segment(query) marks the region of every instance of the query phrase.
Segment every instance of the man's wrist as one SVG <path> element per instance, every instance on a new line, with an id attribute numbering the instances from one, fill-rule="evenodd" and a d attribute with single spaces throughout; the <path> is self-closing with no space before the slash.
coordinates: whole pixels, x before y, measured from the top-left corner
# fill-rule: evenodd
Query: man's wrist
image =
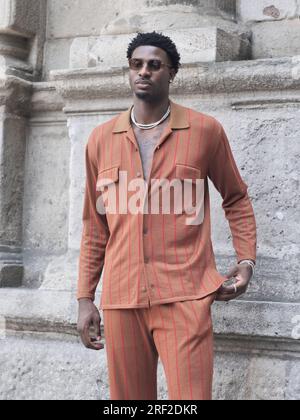
<path id="1" fill-rule="evenodd" d="M 256 261 L 250 258 L 244 258 L 240 260 L 238 260 L 238 264 L 244 261 L 249 261 L 253 262 L 254 265 L 256 265 Z"/>
<path id="2" fill-rule="evenodd" d="M 84 297 L 76 299 L 78 300 L 79 304 L 84 303 L 93 303 L 94 299 L 93 301 L 93 298 L 89 297 Z"/>
<path id="3" fill-rule="evenodd" d="M 239 265 L 245 263 L 249 265 L 251 267 L 252 271 L 252 275 L 254 275 L 255 269 L 255 261 L 251 259 L 243 259 L 239 261 L 238 264 Z"/>

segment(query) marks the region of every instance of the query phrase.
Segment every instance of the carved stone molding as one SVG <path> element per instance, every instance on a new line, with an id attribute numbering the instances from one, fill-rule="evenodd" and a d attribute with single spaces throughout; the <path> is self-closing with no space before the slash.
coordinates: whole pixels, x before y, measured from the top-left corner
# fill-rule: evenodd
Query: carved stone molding
<path id="1" fill-rule="evenodd" d="M 24 117 L 28 117 L 30 114 L 30 104 L 32 92 L 32 83 L 16 77 L 12 76 L 5 76 L 0 78 L 0 106 L 5 113 L 9 113 L 17 115 Z"/>
<path id="2" fill-rule="evenodd" d="M 294 58 L 282 58 L 278 59 L 266 59 L 251 61 L 229 62 L 202 64 L 197 63 L 183 66 L 173 82 L 170 93 L 176 95 L 190 95 L 219 94 L 239 92 L 245 93 L 254 91 L 257 93 L 266 91 L 299 90 L 300 86 L 300 62 Z M 83 101 L 90 111 L 99 109 L 99 104 L 103 101 L 109 99 L 112 104 L 114 97 L 118 99 L 117 109 L 120 109 L 120 101 L 125 100 L 131 96 L 130 88 L 128 80 L 128 71 L 126 67 L 120 68 L 115 67 L 103 70 L 99 68 L 93 69 L 62 70 L 50 72 L 50 81 L 54 83 L 58 92 L 65 101 L 64 112 L 79 112 Z"/>

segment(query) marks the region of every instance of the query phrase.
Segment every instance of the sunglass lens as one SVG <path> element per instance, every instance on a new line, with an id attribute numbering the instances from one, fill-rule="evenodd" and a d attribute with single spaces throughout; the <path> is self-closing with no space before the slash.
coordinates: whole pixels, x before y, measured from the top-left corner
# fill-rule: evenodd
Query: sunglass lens
<path id="1" fill-rule="evenodd" d="M 161 66 L 161 62 L 158 60 L 150 60 L 148 64 L 150 70 L 155 71 L 156 71 L 160 70 Z"/>
<path id="2" fill-rule="evenodd" d="M 130 60 L 130 68 L 134 70 L 138 70 L 143 66 L 143 62 L 141 60 L 133 59 L 134 60 Z"/>

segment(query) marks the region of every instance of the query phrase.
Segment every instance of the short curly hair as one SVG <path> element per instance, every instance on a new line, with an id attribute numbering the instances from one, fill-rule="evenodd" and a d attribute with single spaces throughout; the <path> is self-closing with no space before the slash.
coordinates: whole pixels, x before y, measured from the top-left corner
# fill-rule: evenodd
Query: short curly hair
<path id="1" fill-rule="evenodd" d="M 181 66 L 180 59 L 180 54 L 178 53 L 176 45 L 174 43 L 169 37 L 155 31 L 148 33 L 139 33 L 135 38 L 131 40 L 127 50 L 127 59 L 131 58 L 134 50 L 140 46 L 144 46 L 149 45 L 161 48 L 167 53 L 171 61 L 171 62 L 176 74 Z"/>

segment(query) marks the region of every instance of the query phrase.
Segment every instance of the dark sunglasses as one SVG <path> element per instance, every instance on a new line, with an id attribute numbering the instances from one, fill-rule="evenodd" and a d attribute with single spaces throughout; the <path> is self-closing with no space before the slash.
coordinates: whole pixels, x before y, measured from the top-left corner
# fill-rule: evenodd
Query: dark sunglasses
<path id="1" fill-rule="evenodd" d="M 147 61 L 142 59 L 136 59 L 132 58 L 130 59 L 129 60 L 129 65 L 130 69 L 135 71 L 139 70 L 144 67 L 143 66 L 146 61 L 148 70 L 153 71 L 159 71 L 161 68 L 166 67 L 172 68 L 172 66 L 168 64 L 162 62 L 161 60 L 157 59 L 152 59 Z"/>

